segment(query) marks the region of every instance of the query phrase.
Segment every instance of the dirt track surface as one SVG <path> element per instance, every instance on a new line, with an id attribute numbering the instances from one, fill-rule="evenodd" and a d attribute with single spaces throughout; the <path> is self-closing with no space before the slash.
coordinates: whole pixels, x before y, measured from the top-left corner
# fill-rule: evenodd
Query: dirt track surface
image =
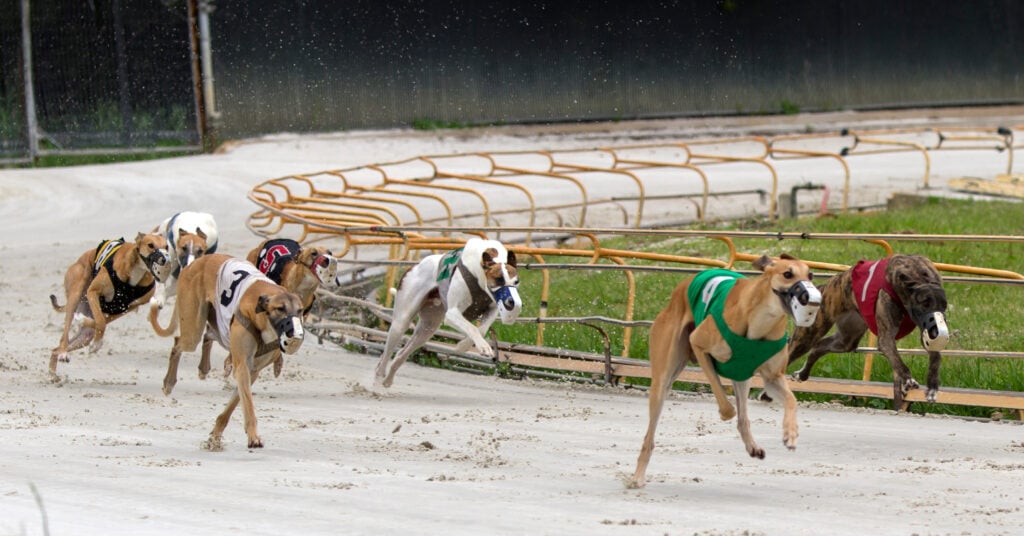
<path id="1" fill-rule="evenodd" d="M 633 470 L 647 419 L 646 397 L 639 391 L 495 379 L 406 365 L 385 397 L 366 391 L 376 356 L 353 354 L 309 338 L 278 379 L 265 375 L 254 387 L 259 428 L 267 448 L 247 450 L 239 413 L 226 431 L 223 453 L 199 448 L 230 393 L 230 384 L 216 376 L 201 382 L 194 373 L 197 356 L 186 353 L 173 397 L 159 392 L 171 340 L 156 338 L 140 313 L 112 323 L 100 353 L 73 353 L 71 363 L 60 365 L 61 382 L 50 383 L 46 371 L 50 350 L 59 340 L 62 316 L 50 309 L 48 294 L 61 294 L 62 271 L 79 255 L 104 238 L 130 237 L 180 210 L 208 211 L 218 216 L 223 252 L 244 256 L 257 240 L 242 224 L 255 207 L 244 199 L 249 187 L 264 179 L 292 173 L 396 160 L 416 155 L 512 148 L 592 147 L 613 139 L 664 137 L 711 128 L 709 133 L 777 129 L 778 117 L 737 126 L 727 120 L 551 127 L 495 129 L 436 134 L 398 131 L 272 137 L 235 145 L 221 154 L 142 163 L 57 169 L 0 171 L 0 288 L 3 292 L 0 369 L 0 534 L 133 534 L 371 534 L 420 533 L 477 534 L 1019 534 L 1024 523 L 1024 426 L 801 404 L 799 449 L 790 453 L 781 445 L 781 410 L 775 405 L 752 403 L 752 430 L 767 454 L 765 461 L 746 457 L 733 422 L 720 422 L 711 399 L 674 395 L 663 414 L 646 489 L 627 490 L 623 481 Z M 1017 108 L 947 119 L 977 124 L 1024 124 Z M 939 114 L 928 112 L 911 117 L 841 116 L 837 122 L 933 123 Z M 793 116 L 787 128 L 833 124 L 821 117 Z M 226 354 L 217 348 L 214 364 Z"/>

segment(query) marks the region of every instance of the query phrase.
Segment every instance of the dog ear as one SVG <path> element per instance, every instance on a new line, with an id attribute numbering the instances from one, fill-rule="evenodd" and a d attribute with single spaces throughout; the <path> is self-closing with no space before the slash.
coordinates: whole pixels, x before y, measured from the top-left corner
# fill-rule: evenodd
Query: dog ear
<path id="1" fill-rule="evenodd" d="M 752 262 L 753 267 L 758 270 L 763 272 L 767 267 L 771 266 L 774 262 L 771 258 L 766 255 L 764 255 Z"/>
<path id="2" fill-rule="evenodd" d="M 208 236 L 203 232 L 201 228 L 197 226 L 196 229 L 195 234 L 199 236 L 201 238 L 205 240 Z"/>
<path id="3" fill-rule="evenodd" d="M 137 237 L 136 235 L 135 242 L 137 243 L 141 243 L 145 236 L 145 234 L 141 232 L 138 232 Z"/>
<path id="4" fill-rule="evenodd" d="M 516 267 L 517 265 L 517 260 L 515 255 L 513 251 L 509 250 L 507 253 L 507 264 L 511 266 Z"/>
<path id="5" fill-rule="evenodd" d="M 179 228 L 178 230 L 179 236 L 186 236 L 190 234 L 188 231 L 182 228 Z"/>
<path id="6" fill-rule="evenodd" d="M 782 253 L 779 258 L 781 259 L 790 260 L 798 260 L 796 257 L 791 255 L 787 253 Z"/>
<path id="7" fill-rule="evenodd" d="M 269 308 L 270 297 L 267 295 L 260 295 L 255 309 L 255 313 L 260 314 L 258 313 L 269 312 L 268 306 Z"/>
<path id="8" fill-rule="evenodd" d="M 482 260 L 481 265 L 486 269 L 495 264 L 495 262 L 491 252 L 495 250 L 489 249 L 482 252 Z"/>

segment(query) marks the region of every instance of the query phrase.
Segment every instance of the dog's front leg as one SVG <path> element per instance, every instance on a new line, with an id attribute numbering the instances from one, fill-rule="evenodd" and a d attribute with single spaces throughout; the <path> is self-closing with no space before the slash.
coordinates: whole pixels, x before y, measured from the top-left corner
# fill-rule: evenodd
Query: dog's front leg
<path id="1" fill-rule="evenodd" d="M 905 400 L 906 395 L 912 390 L 920 388 L 919 384 L 912 376 L 911 372 L 899 355 L 894 335 L 887 327 L 879 324 L 878 348 L 889 361 L 892 369 L 894 384 L 893 396 L 894 400 L 893 408 L 897 411 L 907 411 L 909 404 Z"/>
<path id="2" fill-rule="evenodd" d="M 494 351 L 488 342 L 484 339 L 483 335 L 493 322 L 497 314 L 496 310 L 487 313 L 481 320 L 481 327 L 477 328 L 473 323 L 466 319 L 458 309 L 447 309 L 445 316 L 445 323 L 463 333 L 472 341 L 478 352 L 485 357 L 494 357 Z"/>
<path id="3" fill-rule="evenodd" d="M 149 301 L 151 308 L 162 309 L 166 304 L 168 294 L 166 289 L 167 285 L 161 281 L 156 281 L 154 287 L 153 293 Z"/>
<path id="4" fill-rule="evenodd" d="M 750 424 L 747 403 L 750 387 L 749 380 L 743 381 L 734 381 L 732 382 L 736 403 L 737 427 L 746 450 L 750 456 L 755 458 L 764 459 L 766 451 L 757 444 L 752 435 L 750 429 Z"/>
<path id="5" fill-rule="evenodd" d="M 798 433 L 798 426 L 796 417 L 797 403 L 795 396 L 790 388 L 785 375 L 785 366 L 788 361 L 784 351 L 780 353 L 784 355 L 776 355 L 759 370 L 758 374 L 763 378 L 766 392 L 774 399 L 782 401 L 784 410 L 783 425 L 783 442 L 788 449 L 792 450 L 796 448 Z"/>
<path id="6" fill-rule="evenodd" d="M 722 339 L 713 322 L 705 322 L 696 327 L 689 336 L 690 344 L 694 357 L 704 373 L 708 381 L 719 407 L 720 418 L 725 422 L 736 415 L 735 409 L 729 401 L 719 376 L 714 366 L 714 359 L 711 352 L 724 358 L 728 358 L 732 356 L 730 347 Z"/>
<path id="7" fill-rule="evenodd" d="M 244 418 L 244 425 L 247 435 L 249 448 L 263 448 L 263 443 L 257 432 L 257 425 L 251 386 L 256 377 L 250 373 L 250 364 L 253 360 L 258 343 L 239 322 L 233 322 L 230 333 L 231 348 L 230 353 L 232 358 L 233 374 L 236 384 L 236 389 L 243 412 Z"/>
<path id="8" fill-rule="evenodd" d="M 941 352 L 929 352 L 929 363 L 926 398 L 928 402 L 936 402 L 940 383 L 939 372 L 941 360 Z"/>
<path id="9" fill-rule="evenodd" d="M 695 358 L 703 371 L 708 381 L 719 407 L 719 411 L 721 420 L 725 421 L 729 420 L 736 415 L 735 409 L 729 401 L 722 384 L 720 377 L 714 367 L 713 358 L 695 340 L 697 337 L 696 332 L 691 337 L 691 346 L 693 350 Z"/>

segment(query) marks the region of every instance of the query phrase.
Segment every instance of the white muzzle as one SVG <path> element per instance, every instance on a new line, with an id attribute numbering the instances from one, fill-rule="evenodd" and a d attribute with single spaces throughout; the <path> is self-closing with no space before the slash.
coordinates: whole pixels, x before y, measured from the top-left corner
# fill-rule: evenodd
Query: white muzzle
<path id="1" fill-rule="evenodd" d="M 500 317 L 503 324 L 513 324 L 520 314 L 522 307 L 522 301 L 516 287 L 510 286 L 505 286 L 499 288 L 494 294 L 498 307 Z"/>
<path id="2" fill-rule="evenodd" d="M 790 306 L 795 324 L 799 327 L 808 327 L 813 325 L 821 305 L 822 298 L 819 290 L 810 281 L 801 281 L 792 286 L 788 293 L 790 297 Z"/>
<path id="3" fill-rule="evenodd" d="M 321 284 L 337 284 L 337 260 L 332 256 L 324 254 L 320 256 L 312 267 L 313 272 Z"/>
<path id="4" fill-rule="evenodd" d="M 921 331 L 922 344 L 927 351 L 941 352 L 946 346 L 950 337 L 949 330 L 943 312 L 933 312 L 926 316 L 920 327 Z"/>
<path id="5" fill-rule="evenodd" d="M 291 324 L 290 329 L 283 330 L 279 337 L 279 345 L 283 353 L 291 355 L 298 351 L 304 339 L 304 331 L 300 320 L 297 316 L 291 318 Z"/>

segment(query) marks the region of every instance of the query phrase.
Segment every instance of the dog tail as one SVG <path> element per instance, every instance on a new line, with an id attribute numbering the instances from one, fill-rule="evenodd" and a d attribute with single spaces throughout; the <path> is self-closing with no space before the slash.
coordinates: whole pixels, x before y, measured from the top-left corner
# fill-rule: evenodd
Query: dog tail
<path id="1" fill-rule="evenodd" d="M 149 320 L 152 327 L 157 334 L 162 337 L 168 337 L 173 335 L 176 333 L 178 325 L 177 305 L 177 301 L 176 299 L 174 309 L 172 312 L 170 324 L 166 329 L 161 327 L 159 323 L 159 314 L 160 308 L 156 306 L 151 306 L 149 314 Z"/>
<path id="2" fill-rule="evenodd" d="M 54 309 L 59 312 L 65 312 L 65 305 L 61 305 L 58 303 L 56 295 L 52 294 L 51 293 L 50 298 L 51 304 Z"/>

